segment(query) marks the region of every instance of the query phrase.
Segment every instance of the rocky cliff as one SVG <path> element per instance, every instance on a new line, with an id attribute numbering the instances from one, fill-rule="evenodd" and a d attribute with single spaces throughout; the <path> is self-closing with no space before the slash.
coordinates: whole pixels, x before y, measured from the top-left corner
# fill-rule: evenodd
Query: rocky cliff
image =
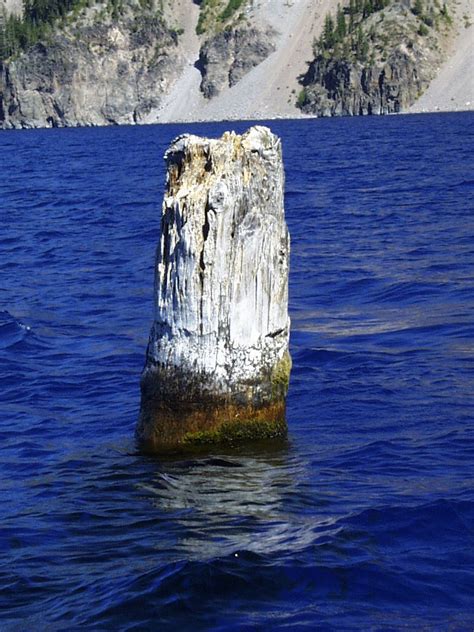
<path id="1" fill-rule="evenodd" d="M 302 80 L 303 88 L 297 103 L 303 112 L 320 116 L 382 114 L 405 111 L 426 89 L 443 57 L 443 49 L 450 30 L 450 21 L 446 7 L 440 10 L 439 5 L 417 0 L 412 4 L 405 2 L 382 2 L 378 9 L 371 5 L 373 13 L 365 14 L 363 7 L 358 14 L 353 3 L 354 14 L 349 10 L 339 14 L 336 21 L 326 20 L 325 29 L 320 39 L 315 45 L 315 56 Z"/>
<path id="2" fill-rule="evenodd" d="M 138 11 L 131 6 L 122 16 L 114 17 L 103 14 L 87 15 L 87 21 L 54 31 L 53 35 L 22 53 L 0 64 L 0 126 L 7 128 L 120 124 L 137 123 L 153 108 L 158 107 L 161 99 L 180 70 L 183 62 L 177 33 L 169 28 L 160 14 L 155 11 Z"/>
<path id="3" fill-rule="evenodd" d="M 207 99 L 215 97 L 225 88 L 234 86 L 245 75 L 253 68 L 259 64 L 271 53 L 275 50 L 274 42 L 276 34 L 270 26 L 255 25 L 249 15 L 254 2 L 250 0 L 203 0 L 200 4 L 200 13 L 196 29 L 202 40 L 199 53 L 198 66 L 202 75 L 200 90 Z"/>

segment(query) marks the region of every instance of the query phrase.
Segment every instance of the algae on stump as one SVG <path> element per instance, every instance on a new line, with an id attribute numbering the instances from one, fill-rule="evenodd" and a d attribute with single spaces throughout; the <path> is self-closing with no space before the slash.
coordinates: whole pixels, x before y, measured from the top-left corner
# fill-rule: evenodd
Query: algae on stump
<path id="1" fill-rule="evenodd" d="M 254 126 L 241 136 L 229 131 L 217 140 L 188 135 L 179 136 L 166 152 L 167 180 L 162 212 L 161 239 L 155 270 L 155 312 L 141 384 L 142 400 L 137 436 L 143 447 L 156 451 L 195 444 L 228 442 L 282 436 L 286 433 L 285 404 L 291 365 L 288 349 L 289 334 L 288 295 L 289 238 L 283 207 L 284 177 L 280 141 L 267 127 Z"/>

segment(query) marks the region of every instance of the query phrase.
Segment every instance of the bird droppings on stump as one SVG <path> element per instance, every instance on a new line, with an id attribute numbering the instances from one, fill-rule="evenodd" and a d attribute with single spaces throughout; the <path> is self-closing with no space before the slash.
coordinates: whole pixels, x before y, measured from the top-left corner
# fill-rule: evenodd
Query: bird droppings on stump
<path id="1" fill-rule="evenodd" d="M 267 127 L 255 126 L 242 135 L 227 132 L 218 140 L 188 135 L 178 136 L 166 153 L 167 179 L 162 211 L 161 240 L 157 255 L 155 275 L 155 318 L 152 326 L 141 384 L 141 408 L 136 437 L 143 449 L 154 452 L 181 449 L 195 445 L 233 443 L 238 441 L 280 437 L 286 434 L 285 401 L 290 375 L 288 293 L 289 238 L 283 207 L 284 177 L 280 140 Z"/>

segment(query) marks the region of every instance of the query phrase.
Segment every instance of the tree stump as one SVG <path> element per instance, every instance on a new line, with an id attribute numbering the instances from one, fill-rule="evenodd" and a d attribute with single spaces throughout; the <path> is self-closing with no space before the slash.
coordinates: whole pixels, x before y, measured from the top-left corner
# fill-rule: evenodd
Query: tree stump
<path id="1" fill-rule="evenodd" d="M 161 239 L 156 261 L 155 282 L 155 318 L 152 326 L 141 383 L 141 408 L 136 437 L 143 448 L 155 452 L 203 444 L 278 437 L 286 434 L 285 401 L 290 374 L 288 298 L 289 236 L 284 216 L 284 175 L 280 140 L 266 127 L 254 126 L 241 136 L 228 131 L 218 140 L 188 135 L 178 136 L 166 153 L 167 179 L 162 211 Z"/>

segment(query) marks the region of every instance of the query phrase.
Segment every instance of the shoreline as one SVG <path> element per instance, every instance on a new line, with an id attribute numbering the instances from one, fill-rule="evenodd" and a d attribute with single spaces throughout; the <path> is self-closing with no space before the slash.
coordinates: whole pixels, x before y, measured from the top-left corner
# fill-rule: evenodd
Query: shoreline
<path id="1" fill-rule="evenodd" d="M 459 109 L 447 110 L 439 108 L 434 110 L 413 111 L 411 107 L 410 110 L 399 112 L 394 112 L 383 114 L 361 115 L 352 116 L 348 115 L 338 116 L 320 116 L 304 114 L 293 116 L 277 115 L 268 116 L 264 118 L 254 117 L 230 118 L 211 118 L 191 120 L 192 119 L 179 119 L 172 121 L 159 121 L 147 123 L 140 123 L 128 126 L 133 127 L 139 127 L 151 125 L 198 124 L 214 123 L 237 122 L 274 121 L 292 120 L 296 121 L 307 120 L 323 120 L 346 119 L 369 119 L 390 117 L 438 114 L 454 114 L 474 112 L 474 103 L 468 109 Z M 120 124 L 114 127 L 122 127 Z"/>
<path id="2" fill-rule="evenodd" d="M 466 109 L 446 110 L 413 111 L 412 109 L 403 112 L 374 115 L 340 116 L 336 116 L 320 117 L 311 115 L 294 116 L 282 116 L 278 115 L 268 116 L 264 118 L 249 118 L 251 117 L 212 119 L 190 120 L 159 121 L 135 123 L 100 125 L 78 125 L 47 127 L 20 127 L 4 128 L 0 127 L 0 133 L 10 132 L 48 130 L 85 129 L 97 129 L 102 128 L 106 129 L 125 128 L 142 128 L 150 126 L 191 125 L 198 125 L 226 123 L 256 123 L 268 121 L 292 121 L 315 120 L 362 119 L 379 119 L 387 117 L 401 117 L 405 116 L 410 117 L 423 115 L 439 115 L 462 114 L 474 113 L 474 105 Z"/>

